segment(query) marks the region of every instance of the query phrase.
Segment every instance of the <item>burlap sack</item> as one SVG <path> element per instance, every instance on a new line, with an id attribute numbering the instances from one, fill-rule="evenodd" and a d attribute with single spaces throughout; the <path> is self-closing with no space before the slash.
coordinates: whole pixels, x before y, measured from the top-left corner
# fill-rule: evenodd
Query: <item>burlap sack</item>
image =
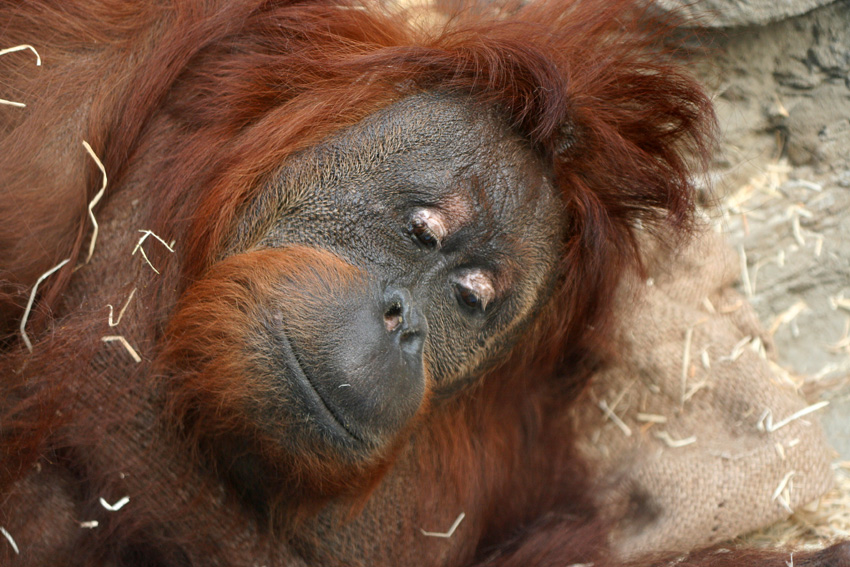
<path id="1" fill-rule="evenodd" d="M 816 418 L 817 412 L 796 394 L 793 385 L 770 361 L 771 346 L 750 305 L 730 287 L 739 275 L 738 259 L 717 234 L 708 233 L 674 259 L 666 248 L 654 247 L 647 254 L 650 279 L 625 286 L 617 301 L 624 316 L 617 332 L 618 363 L 598 375 L 574 411 L 580 447 L 610 489 L 602 491 L 603 509 L 621 519 L 613 538 L 614 548 L 626 558 L 652 551 L 688 549 L 708 545 L 778 521 L 824 493 L 831 486 L 830 452 Z M 810 412 L 795 418 L 795 413 L 808 407 Z"/>

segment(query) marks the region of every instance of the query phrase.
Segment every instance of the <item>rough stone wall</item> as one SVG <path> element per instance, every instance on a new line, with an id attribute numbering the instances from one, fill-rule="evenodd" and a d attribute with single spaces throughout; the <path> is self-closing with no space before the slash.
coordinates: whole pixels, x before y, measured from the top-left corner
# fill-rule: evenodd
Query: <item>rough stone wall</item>
<path id="1" fill-rule="evenodd" d="M 845 459 L 850 458 L 850 333 L 850 0 L 833 1 L 707 0 L 698 4 L 704 13 L 716 9 L 717 19 L 700 32 L 708 54 L 696 67 L 714 93 L 723 135 L 723 148 L 715 166 L 716 191 L 723 201 L 721 225 L 746 266 L 739 289 L 749 296 L 765 327 L 772 333 L 779 361 L 794 372 L 808 376 L 809 393 L 832 400 L 823 421 L 832 442 Z M 735 26 L 722 29 L 711 27 L 721 24 Z"/>
<path id="2" fill-rule="evenodd" d="M 696 2 L 692 0 L 658 0 L 658 4 L 663 8 L 676 10 L 699 22 L 706 27 L 724 28 L 757 24 L 763 24 L 803 14 L 817 7 L 830 3 L 835 0 L 700 0 Z"/>
<path id="3" fill-rule="evenodd" d="M 850 157 L 850 2 L 842 0 L 800 16 L 760 26 L 754 25 L 705 33 L 712 55 L 701 71 L 716 91 L 716 100 L 726 141 L 726 160 L 732 168 L 743 162 L 786 155 L 793 165 L 812 164 L 846 168 Z"/>

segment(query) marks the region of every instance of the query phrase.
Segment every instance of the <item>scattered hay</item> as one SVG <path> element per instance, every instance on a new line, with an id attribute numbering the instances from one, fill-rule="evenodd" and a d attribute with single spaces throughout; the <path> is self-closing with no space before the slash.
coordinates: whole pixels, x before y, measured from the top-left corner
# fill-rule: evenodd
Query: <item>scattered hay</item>
<path id="1" fill-rule="evenodd" d="M 718 362 L 728 362 L 733 363 L 739 359 L 744 352 L 745 347 L 753 341 L 753 337 L 748 335 L 737 342 L 733 347 L 729 355 L 720 357 Z"/>
<path id="2" fill-rule="evenodd" d="M 33 351 L 32 344 L 25 330 L 26 323 L 30 314 L 39 285 L 47 278 L 55 272 L 62 268 L 66 264 L 70 261 L 70 258 L 64 260 L 40 276 L 34 285 L 30 293 L 29 299 L 20 324 L 20 332 L 23 340 L 30 354 Z"/>
<path id="3" fill-rule="evenodd" d="M 110 304 L 106 305 L 109 309 L 108 323 L 110 327 L 114 327 L 119 324 L 126 310 L 133 298 L 138 288 L 134 288 L 125 302 L 123 306 L 119 312 L 116 320 L 113 320 L 113 306 Z"/>
<path id="4" fill-rule="evenodd" d="M 821 409 L 829 405 L 829 401 L 821 401 L 800 410 L 774 424 L 771 410 L 767 409 L 763 412 L 756 426 L 757 429 L 762 432 L 772 433 L 794 421 Z"/>
<path id="5" fill-rule="evenodd" d="M 42 66 L 41 58 L 39 54 L 35 48 L 31 45 L 27 44 L 20 45 L 0 50 L 0 56 L 6 55 L 8 53 L 16 52 L 26 50 L 30 50 L 35 54 L 36 58 L 36 66 Z"/>
<path id="6" fill-rule="evenodd" d="M 640 422 L 662 424 L 667 423 L 668 419 L 665 415 L 653 414 L 642 413 L 638 412 L 636 418 Z"/>
<path id="7" fill-rule="evenodd" d="M 12 548 L 16 555 L 20 555 L 19 549 L 14 539 L 8 531 L 4 528 L 0 526 L 0 534 L 2 534 L 8 542 Z"/>
<path id="8" fill-rule="evenodd" d="M 597 405 L 603 412 L 606 418 L 616 425 L 624 434 L 627 438 L 632 435 L 632 431 L 625 422 L 615 414 L 612 408 L 610 408 L 605 400 L 600 400 Z"/>
<path id="9" fill-rule="evenodd" d="M 107 184 L 107 176 L 106 171 L 101 161 L 87 142 L 84 139 L 82 143 L 86 150 L 95 162 L 102 174 L 102 184 L 101 188 L 89 203 L 88 208 L 88 213 L 94 227 L 87 257 L 84 264 L 89 262 L 93 254 L 99 230 L 99 226 L 93 212 L 93 209 L 104 195 Z"/>
<path id="10" fill-rule="evenodd" d="M 429 537 L 444 538 L 451 538 L 465 517 L 465 513 L 461 512 L 454 522 L 446 532 L 430 532 L 420 528 L 421 533 L 425 536 Z"/>
<path id="11" fill-rule="evenodd" d="M 696 436 L 692 436 L 682 439 L 675 439 L 666 431 L 659 432 L 655 432 L 654 437 L 664 442 L 667 447 L 674 448 L 681 448 L 698 442 Z"/>
<path id="12" fill-rule="evenodd" d="M 791 479 L 796 473 L 796 471 L 789 471 L 782 479 L 772 495 L 771 501 L 776 501 L 789 513 L 794 513 L 789 504 L 791 499 L 790 494 L 791 487 L 790 487 L 789 483 Z"/>
<path id="13" fill-rule="evenodd" d="M 102 507 L 109 511 L 115 512 L 119 510 L 125 506 L 130 500 L 130 496 L 125 496 L 113 504 L 109 504 L 105 499 L 101 497 L 99 501 Z"/>
<path id="14" fill-rule="evenodd" d="M 129 343 L 126 338 L 120 335 L 114 335 L 112 336 L 105 336 L 100 339 L 104 342 L 112 342 L 116 341 L 121 343 L 129 353 L 132 357 L 136 363 L 140 363 L 142 359 L 141 358 L 133 347 Z"/>
<path id="15" fill-rule="evenodd" d="M 841 309 L 850 312 L 850 299 L 845 298 L 842 292 L 835 296 L 829 297 L 830 304 L 832 309 L 835 310 Z"/>
<path id="16" fill-rule="evenodd" d="M 775 317 L 773 322 L 768 330 L 768 334 L 771 336 L 775 335 L 776 331 L 783 325 L 793 322 L 795 318 L 808 308 L 807 302 L 800 300 Z"/>
<path id="17" fill-rule="evenodd" d="M 135 255 L 137 251 L 140 252 L 145 261 L 156 274 L 161 274 L 153 265 L 148 258 L 142 245 L 149 236 L 152 236 L 162 244 L 169 252 L 174 253 L 173 242 L 170 244 L 166 243 L 163 239 L 150 230 L 139 230 L 142 235 L 136 245 L 131 255 Z"/>
<path id="18" fill-rule="evenodd" d="M 745 547 L 792 547 L 806 549 L 820 548 L 850 538 L 850 461 L 834 463 L 835 485 L 831 490 L 818 500 L 796 511 L 786 520 L 739 538 L 736 542 Z"/>
<path id="19" fill-rule="evenodd" d="M 22 108 L 26 107 L 26 105 L 27 104 L 18 102 L 5 99 L 0 99 L 0 105 L 4 105 Z"/>
<path id="20" fill-rule="evenodd" d="M 771 264 L 781 269 L 786 267 L 786 252 L 805 251 L 817 258 L 827 254 L 830 243 L 835 247 L 834 235 L 820 233 L 814 229 L 823 225 L 817 221 L 823 212 L 815 213 L 805 207 L 807 200 L 800 190 L 816 195 L 824 193 L 827 187 L 820 183 L 791 177 L 807 170 L 793 170 L 783 159 L 767 166 L 763 174 L 755 176 L 723 199 L 717 229 L 727 233 L 733 220 L 740 224 L 730 232 L 747 237 L 754 228 L 776 235 L 778 250 L 774 253 L 768 248 L 757 250 L 761 258 L 753 265 L 747 266 L 747 254 L 742 245 L 738 249 L 741 262 L 742 289 L 746 295 L 759 293 L 756 298 L 775 297 L 775 290 L 756 291 L 759 268 Z M 835 484 L 833 489 L 811 505 L 793 511 L 787 520 L 742 537 L 736 542 L 743 546 L 811 548 L 819 548 L 850 538 L 850 462 L 834 462 Z M 836 374 L 845 375 L 849 367 L 840 361 L 826 364 L 821 370 L 807 377 L 793 375 L 769 360 L 778 377 L 805 389 L 817 401 L 817 395 L 843 386 L 823 379 Z M 771 337 L 785 325 L 795 339 L 801 334 L 797 324 L 802 313 L 819 306 L 809 306 L 797 294 L 789 293 L 790 306 L 773 317 L 768 332 Z M 795 419 L 799 419 L 826 406 L 826 401 L 809 406 L 781 421 L 773 424 L 773 416 L 766 410 L 756 426 L 763 432 L 775 431 Z M 850 355 L 850 317 L 841 336 L 823 348 Z M 787 493 L 793 479 L 787 475 L 773 493 L 775 500 L 790 501 Z M 833 310 L 850 309 L 850 303 L 840 293 L 825 298 Z M 779 454 L 799 443 L 798 438 L 776 448 Z M 741 353 L 735 352 L 727 360 Z"/>
<path id="21" fill-rule="evenodd" d="M 7 55 L 5 54 L 26 50 L 30 50 L 37 56 L 36 65 L 41 67 L 41 60 L 40 56 L 33 46 L 26 44 L 16 46 L 0 50 L 0 56 Z M 26 104 L 19 102 L 2 99 L 0 99 L 0 105 L 6 105 L 21 108 L 26 107 Z"/>

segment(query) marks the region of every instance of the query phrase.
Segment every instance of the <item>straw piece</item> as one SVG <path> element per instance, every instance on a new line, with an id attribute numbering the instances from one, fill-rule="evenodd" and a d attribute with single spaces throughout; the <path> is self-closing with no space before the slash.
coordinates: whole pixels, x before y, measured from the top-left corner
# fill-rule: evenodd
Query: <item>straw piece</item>
<path id="1" fill-rule="evenodd" d="M 9 543 L 15 553 L 19 555 L 20 553 L 19 549 L 15 541 L 9 532 L 4 528 L 0 526 L 0 532 L 6 539 Z"/>
<path id="2" fill-rule="evenodd" d="M 123 336 L 119 335 L 114 335 L 112 336 L 105 336 L 100 339 L 104 342 L 112 342 L 116 341 L 121 343 L 129 353 L 137 364 L 141 362 L 141 358 L 136 351 Z"/>
<path id="3" fill-rule="evenodd" d="M 109 504 L 102 496 L 99 500 L 100 504 L 107 510 L 114 512 L 119 510 L 125 506 L 130 500 L 129 496 L 125 496 L 119 500 L 114 504 Z"/>
<path id="4" fill-rule="evenodd" d="M 88 213 L 94 227 L 87 257 L 84 264 L 89 262 L 93 254 L 99 230 L 99 226 L 92 210 L 98 203 L 104 195 L 107 184 L 107 176 L 106 171 L 101 161 L 95 153 L 87 141 L 83 140 L 82 143 L 86 150 L 95 162 L 102 174 L 102 184 L 101 188 L 89 203 L 88 208 Z"/>
<path id="5" fill-rule="evenodd" d="M 425 536 L 429 537 L 444 538 L 450 538 L 454 533 L 465 517 L 465 513 L 461 512 L 454 522 L 446 532 L 432 532 L 426 531 L 420 528 L 421 533 Z"/>
<path id="6" fill-rule="evenodd" d="M 35 54 L 37 59 L 36 63 L 37 67 L 42 65 L 41 59 L 39 54 L 34 47 L 28 44 L 20 45 L 0 50 L 0 56 L 6 55 L 8 53 L 16 52 L 24 50 L 31 50 Z"/>
<path id="7" fill-rule="evenodd" d="M 20 331 L 24 342 L 29 352 L 33 352 L 32 344 L 25 330 L 25 328 L 37 291 L 39 285 L 48 277 L 61 268 L 70 261 L 70 258 L 64 260 L 43 274 L 38 278 L 31 291 L 29 299 L 20 324 Z"/>
<path id="8" fill-rule="evenodd" d="M 0 50 L 0 56 L 10 53 L 29 49 L 35 54 L 37 59 L 36 64 L 37 66 L 41 66 L 41 60 L 40 56 L 33 46 L 24 44 Z M 18 102 L 2 99 L 0 99 L 0 105 L 6 105 L 21 108 L 26 107 L 25 103 Z"/>

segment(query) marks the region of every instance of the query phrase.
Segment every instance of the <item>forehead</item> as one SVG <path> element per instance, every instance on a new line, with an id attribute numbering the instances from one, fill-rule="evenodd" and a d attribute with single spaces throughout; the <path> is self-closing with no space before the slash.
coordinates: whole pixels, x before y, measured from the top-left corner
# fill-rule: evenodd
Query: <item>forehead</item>
<path id="1" fill-rule="evenodd" d="M 376 218 L 408 214 L 410 207 L 435 207 L 457 226 L 486 226 L 493 230 L 468 235 L 484 242 L 509 226 L 511 239 L 518 245 L 524 240 L 540 242 L 542 234 L 554 237 L 560 203 L 553 193 L 549 172 L 541 158 L 515 133 L 497 110 L 476 104 L 468 99 L 436 93 L 425 93 L 409 97 L 369 116 L 311 151 L 309 157 L 297 160 L 298 175 L 291 169 L 280 177 L 302 187 L 312 185 L 311 198 L 328 199 L 329 208 L 347 203 L 352 211 L 363 211 Z"/>
<path id="2" fill-rule="evenodd" d="M 519 136 L 512 132 L 504 118 L 494 109 L 477 105 L 466 99 L 435 93 L 426 93 L 409 97 L 368 117 L 340 137 L 329 142 L 324 153 L 338 157 L 338 172 L 363 180 L 362 172 L 376 181 L 374 189 L 381 193 L 403 192 L 422 193 L 423 198 L 436 197 L 451 202 L 464 193 L 485 205 L 488 201 L 499 203 L 499 212 L 509 213 L 523 204 L 551 196 L 550 184 L 543 163 Z"/>
<path id="3" fill-rule="evenodd" d="M 468 99 L 431 92 L 410 96 L 379 111 L 308 150 L 291 157 L 277 173 L 264 195 L 250 206 L 246 221 L 238 230 L 236 241 L 246 245 L 259 239 L 273 245 L 300 242 L 327 247 L 353 260 L 386 263 L 389 257 L 403 253 L 410 240 L 400 237 L 413 210 L 428 208 L 443 216 L 450 233 L 448 253 L 453 243 L 463 248 L 453 257 L 456 262 L 472 261 L 471 255 L 497 262 L 525 254 L 524 261 L 540 260 L 550 264 L 560 228 L 560 201 L 554 195 L 547 168 L 539 157 L 496 110 L 475 104 Z M 379 241 L 385 244 L 379 249 L 369 245 Z"/>

